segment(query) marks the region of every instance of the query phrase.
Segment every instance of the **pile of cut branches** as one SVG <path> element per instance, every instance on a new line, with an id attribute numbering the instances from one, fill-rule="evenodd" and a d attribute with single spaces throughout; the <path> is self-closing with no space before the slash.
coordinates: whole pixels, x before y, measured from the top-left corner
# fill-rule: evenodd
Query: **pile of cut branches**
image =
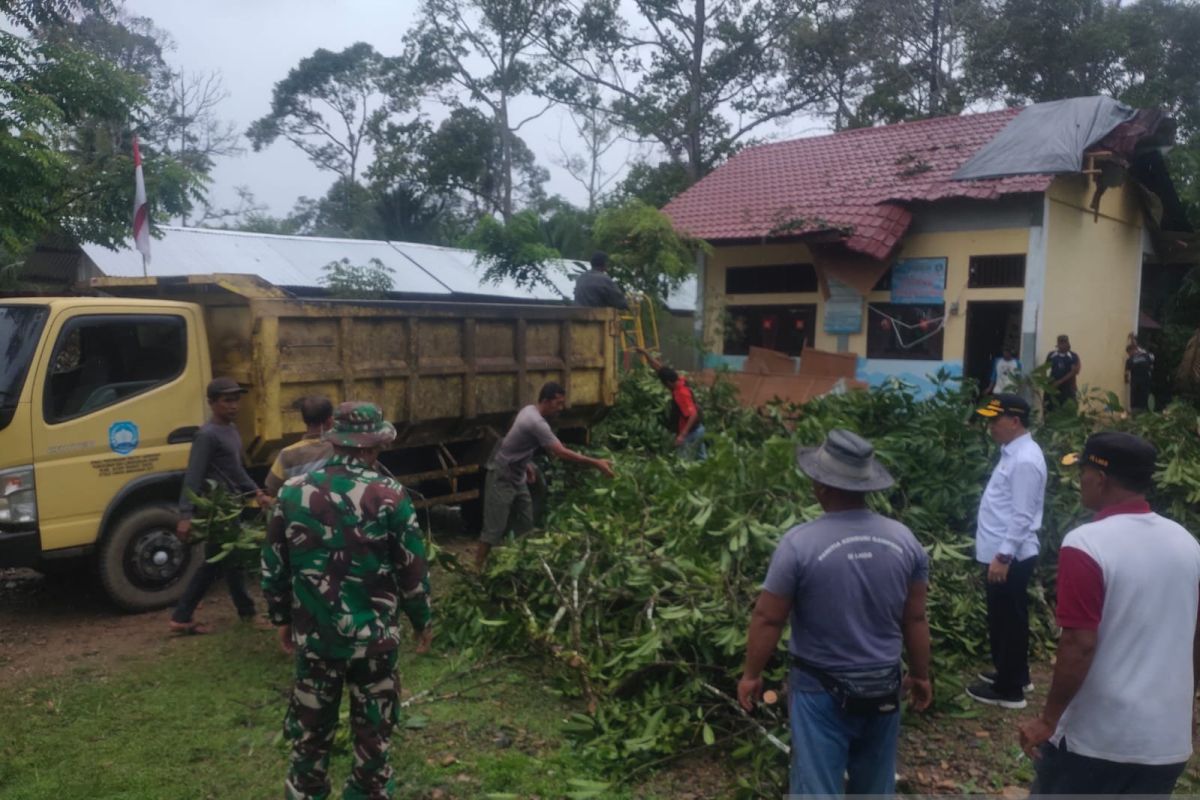
<path id="1" fill-rule="evenodd" d="M 664 405 L 667 397 L 644 370 L 626 378 L 620 402 L 597 438 L 615 450 L 618 478 L 609 482 L 579 470 L 559 469 L 545 529 L 498 551 L 489 573 L 473 590 L 465 585 L 440 606 L 446 628 L 462 645 L 520 652 L 539 651 L 554 665 L 564 691 L 582 696 L 589 712 L 570 719 L 568 731 L 627 780 L 679 755 L 720 744 L 751 763 L 742 782 L 746 796 L 778 795 L 786 764 L 780 745 L 787 740 L 784 709 L 773 707 L 751 720 L 731 702 L 742 662 L 750 610 L 778 539 L 792 526 L 820 515 L 808 481 L 793 466 L 796 445 L 819 443 L 834 426 L 858 431 L 874 443 L 880 458 L 898 478 L 895 489 L 871 497 L 873 508 L 908 524 L 931 555 L 930 615 L 940 704 L 957 702 L 961 677 L 984 663 L 987 642 L 981 573 L 973 558 L 974 515 L 996 452 L 974 412 L 973 393 L 943 375 L 933 396 L 919 401 L 904 385 L 822 398 L 799 408 L 774 408 L 760 414 L 735 407 L 727 384 L 699 392 L 710 440 L 708 461 L 686 465 L 672 458 L 669 434 L 646 408 Z M 1122 419 L 1110 415 L 1056 414 L 1037 430 L 1050 467 L 1041 586 L 1051 587 L 1058 541 L 1082 518 L 1070 473 L 1057 465 L 1061 454 L 1080 446 L 1089 431 L 1103 426 L 1134 430 L 1158 443 L 1164 453 L 1157 505 L 1186 524 L 1199 522 L 1191 508 L 1200 495 L 1200 441 L 1195 410 L 1177 405 L 1161 415 Z M 1035 648 L 1043 652 L 1052 644 L 1052 619 L 1040 587 L 1032 612 Z M 783 657 L 768 672 L 768 682 L 780 684 L 786 674 Z"/>

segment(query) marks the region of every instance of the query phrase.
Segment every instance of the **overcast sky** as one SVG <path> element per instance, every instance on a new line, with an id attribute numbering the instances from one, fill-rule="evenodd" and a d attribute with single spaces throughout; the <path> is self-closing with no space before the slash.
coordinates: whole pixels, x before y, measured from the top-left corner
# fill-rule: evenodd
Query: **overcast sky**
<path id="1" fill-rule="evenodd" d="M 150 17 L 174 38 L 178 49 L 167 56 L 172 66 L 192 72 L 221 71 L 229 95 L 219 112 L 243 131 L 249 123 L 268 112 L 273 85 L 301 60 L 320 47 L 336 51 L 363 40 L 387 56 L 400 53 L 404 35 L 413 22 L 419 0 L 126 0 L 128 13 Z M 216 207 L 236 205 L 235 187 L 245 185 L 276 215 L 286 214 L 299 196 L 321 197 L 333 181 L 332 173 L 318 171 L 298 149 L 281 139 L 262 151 L 219 160 L 212 175 L 210 202 Z M 552 177 L 546 189 L 579 204 L 586 202 L 586 192 L 551 160 L 559 158 L 561 138 L 571 150 L 572 127 L 565 112 L 552 111 L 522 130 L 522 136 Z M 805 119 L 781 129 L 772 127 L 763 134 L 773 137 L 814 133 L 814 123 Z M 614 148 L 606 168 L 615 173 L 636 151 L 622 142 Z M 445 113 L 440 107 L 426 110 L 436 118 Z"/>

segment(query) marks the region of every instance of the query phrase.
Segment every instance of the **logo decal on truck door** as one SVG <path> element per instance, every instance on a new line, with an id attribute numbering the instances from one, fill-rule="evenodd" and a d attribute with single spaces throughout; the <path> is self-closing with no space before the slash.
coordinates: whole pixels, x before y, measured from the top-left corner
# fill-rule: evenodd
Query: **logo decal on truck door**
<path id="1" fill-rule="evenodd" d="M 127 455 L 135 450 L 139 443 L 139 431 L 137 425 L 131 421 L 119 421 L 113 423 L 109 429 L 109 442 L 111 450 L 121 455 Z"/>

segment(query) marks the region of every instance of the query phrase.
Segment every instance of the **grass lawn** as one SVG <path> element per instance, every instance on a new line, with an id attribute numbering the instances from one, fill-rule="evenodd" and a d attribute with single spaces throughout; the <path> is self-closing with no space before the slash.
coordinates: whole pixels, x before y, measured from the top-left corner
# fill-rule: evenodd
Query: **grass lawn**
<path id="1" fill-rule="evenodd" d="M 165 658 L 132 659 L 95 670 L 80 668 L 59 677 L 0 690 L 0 793 L 7 800 L 73 800 L 77 798 L 260 798 L 281 796 L 287 755 L 280 733 L 290 679 L 290 661 L 278 650 L 272 633 L 232 624 L 211 636 L 179 639 Z M 574 707 L 545 688 L 530 666 L 509 661 L 467 670 L 445 655 L 419 657 L 406 652 L 399 667 L 404 686 L 422 694 L 405 711 L 404 727 L 393 737 L 392 762 L 398 776 L 399 798 L 560 797 L 573 793 L 610 798 L 630 797 L 634 794 L 587 781 L 600 779 L 558 734 L 560 722 Z M 335 797 L 350 768 L 351 758 L 344 746 L 332 765 Z"/>

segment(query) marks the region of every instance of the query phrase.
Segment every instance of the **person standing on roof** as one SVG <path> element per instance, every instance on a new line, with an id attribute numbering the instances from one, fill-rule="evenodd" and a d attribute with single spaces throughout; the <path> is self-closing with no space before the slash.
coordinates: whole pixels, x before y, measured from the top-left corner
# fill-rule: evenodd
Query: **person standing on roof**
<path id="1" fill-rule="evenodd" d="M 628 302 L 624 293 L 607 273 L 608 255 L 602 251 L 596 251 L 591 258 L 591 270 L 577 276 L 575 280 L 574 295 L 575 304 L 590 307 L 607 307 L 623 310 L 628 310 Z"/>
<path id="2" fill-rule="evenodd" d="M 186 543 L 190 540 L 194 505 L 190 496 L 202 494 L 210 480 L 235 495 L 254 495 L 262 508 L 270 505 L 271 498 L 260 490 L 245 470 L 242 459 L 242 442 L 235 423 L 239 411 L 241 398 L 248 390 L 229 377 L 218 377 L 209 383 L 206 392 L 212 415 L 211 419 L 200 428 L 192 443 L 179 509 L 180 516 L 176 530 L 177 538 Z M 194 611 L 214 581 L 223 573 L 239 616 L 244 622 L 255 618 L 254 602 L 245 589 L 243 572 L 234 564 L 207 562 L 220 551 L 219 545 L 210 541 L 205 546 L 203 562 L 188 584 L 173 613 L 169 625 L 171 632 L 201 634 L 211 632 L 208 626 L 193 619 Z"/>
<path id="3" fill-rule="evenodd" d="M 675 437 L 674 441 L 677 454 L 681 460 L 707 460 L 707 450 L 704 441 L 705 429 L 702 423 L 702 413 L 695 400 L 694 393 L 684 377 L 643 348 L 638 348 L 638 352 L 645 356 L 648 362 L 655 371 L 659 379 L 671 394 L 671 402 L 668 411 L 668 426 Z"/>

